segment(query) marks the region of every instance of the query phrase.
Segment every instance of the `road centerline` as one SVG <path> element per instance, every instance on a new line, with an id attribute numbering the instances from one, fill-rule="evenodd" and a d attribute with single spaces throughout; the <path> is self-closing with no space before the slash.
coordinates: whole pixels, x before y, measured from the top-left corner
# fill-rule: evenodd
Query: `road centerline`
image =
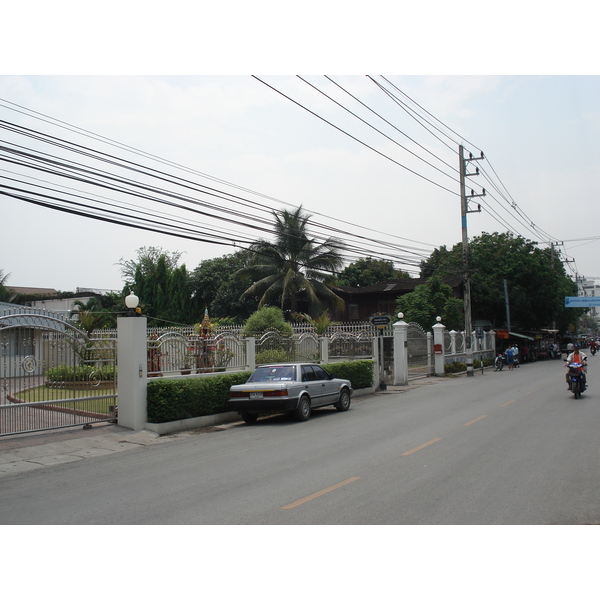
<path id="1" fill-rule="evenodd" d="M 401 456 L 407 456 L 420 450 L 428 446 L 441 440 L 443 438 L 435 438 L 425 443 L 406 452 L 401 454 Z"/>
<path id="2" fill-rule="evenodd" d="M 487 417 L 489 415 L 483 415 L 476 418 L 471 421 L 464 424 L 464 426 L 469 426 Z"/>
<path id="3" fill-rule="evenodd" d="M 289 510 L 308 502 L 342 487 L 358 480 L 362 477 L 357 476 L 349 478 L 337 484 L 331 486 L 301 499 L 294 502 L 285 506 L 281 507 L 281 510 Z"/>

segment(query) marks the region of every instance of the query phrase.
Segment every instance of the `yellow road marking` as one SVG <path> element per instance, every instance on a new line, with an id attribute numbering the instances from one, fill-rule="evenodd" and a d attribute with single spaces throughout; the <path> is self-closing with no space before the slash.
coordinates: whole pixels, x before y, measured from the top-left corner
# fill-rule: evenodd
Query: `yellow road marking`
<path id="1" fill-rule="evenodd" d="M 331 492 L 352 482 L 357 481 L 361 477 L 351 477 L 339 483 L 329 487 L 297 501 L 282 507 L 281 506 L 281 510 L 287 510 L 295 508 L 300 505 L 315 499 L 321 496 Z"/>
<path id="2" fill-rule="evenodd" d="M 434 439 L 429 441 L 423 444 L 404 453 L 402 453 L 402 456 L 407 456 L 424 448 L 436 442 L 441 440 L 443 438 L 436 438 Z"/>
<path id="3" fill-rule="evenodd" d="M 487 417 L 489 415 L 483 415 L 467 423 L 465 423 L 465 426 L 468 426 L 473 424 Z"/>
<path id="4" fill-rule="evenodd" d="M 517 401 L 517 399 L 514 399 L 502 405 L 501 406 L 501 407 L 505 407 Z"/>

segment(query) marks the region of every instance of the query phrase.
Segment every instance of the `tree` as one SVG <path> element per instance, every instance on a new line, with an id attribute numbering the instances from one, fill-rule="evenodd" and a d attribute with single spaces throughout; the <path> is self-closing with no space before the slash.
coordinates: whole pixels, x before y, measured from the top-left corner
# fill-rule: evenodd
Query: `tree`
<path id="1" fill-rule="evenodd" d="M 5 285 L 10 275 L 9 273 L 4 276 L 4 271 L 0 268 L 0 301 L 5 302 L 9 302 L 11 295 L 11 290 Z"/>
<path id="2" fill-rule="evenodd" d="M 251 254 L 246 250 L 240 250 L 232 254 L 202 261 L 190 275 L 190 283 L 193 311 L 201 314 L 207 308 L 211 317 L 217 319 L 229 318 L 232 322 L 243 323 L 258 307 L 258 300 L 252 297 L 248 297 L 242 300 L 240 298 L 249 285 L 248 280 L 239 278 L 234 275 L 241 269 L 247 266 Z"/>
<path id="3" fill-rule="evenodd" d="M 340 274 L 338 280 L 339 285 L 355 287 L 364 287 L 391 280 L 410 278 L 410 275 L 400 270 L 394 268 L 394 262 L 366 257 L 359 260 L 348 265 Z"/>
<path id="4" fill-rule="evenodd" d="M 108 310 L 102 306 L 101 299 L 92 296 L 85 304 L 78 299 L 73 302 L 73 307 L 70 313 L 71 318 L 76 315 L 79 327 L 84 330 L 89 337 L 94 330 L 102 327 L 109 323 L 110 315 Z M 77 306 L 77 310 L 73 309 Z"/>
<path id="5" fill-rule="evenodd" d="M 283 335 L 290 336 L 293 334 L 293 328 L 285 319 L 282 310 L 276 307 L 266 306 L 259 309 L 249 317 L 243 329 L 242 334 L 246 336 L 258 336 L 267 331 L 277 331 Z"/>
<path id="6" fill-rule="evenodd" d="M 260 240 L 251 245 L 250 249 L 252 253 L 248 265 L 236 273 L 238 277 L 249 276 L 253 282 L 242 295 L 242 299 L 255 296 L 259 299 L 259 307 L 276 301 L 284 311 L 288 306 L 292 313 L 298 312 L 299 298 L 307 303 L 309 313 L 318 312 L 326 303 L 331 302 L 337 307 L 343 307 L 344 301 L 335 293 L 336 273 L 341 268 L 343 244 L 335 238 L 331 237 L 321 242 L 308 238 L 307 225 L 311 216 L 302 213 L 302 206 L 294 211 L 273 212 L 275 219 L 275 242 Z"/>
<path id="7" fill-rule="evenodd" d="M 415 322 L 428 330 L 436 323 L 436 317 L 440 316 L 444 325 L 450 330 L 455 329 L 463 329 L 464 325 L 463 300 L 455 297 L 451 286 L 443 283 L 439 277 L 433 277 L 427 283 L 416 286 L 413 292 L 400 296 L 396 301 L 397 310 L 404 313 L 406 321 Z"/>
<path id="8" fill-rule="evenodd" d="M 526 331 L 537 331 L 557 323 L 557 328 L 564 329 L 583 312 L 576 309 L 564 309 L 564 296 L 577 295 L 576 284 L 568 278 L 560 260 L 552 255 L 551 248 L 542 249 L 534 242 L 510 233 L 484 233 L 471 241 L 469 247 L 469 263 L 471 271 L 472 320 L 489 320 L 493 327 L 499 328 L 506 325 L 504 279 L 508 285 L 511 325 Z M 434 252 L 428 261 L 421 264 L 423 275 L 434 273 L 441 277 L 462 273 L 462 244 L 457 244 L 449 251 L 444 246 Z"/>
<path id="9" fill-rule="evenodd" d="M 177 266 L 181 252 L 168 252 L 156 247 L 142 247 L 137 252 L 138 256 L 137 260 L 120 261 L 122 275 L 126 284 L 124 291 L 133 289 L 140 300 L 140 305 L 146 315 L 159 321 L 168 321 L 176 323 L 191 324 L 198 320 L 198 314 L 191 312 L 191 302 L 190 279 L 185 265 Z"/>

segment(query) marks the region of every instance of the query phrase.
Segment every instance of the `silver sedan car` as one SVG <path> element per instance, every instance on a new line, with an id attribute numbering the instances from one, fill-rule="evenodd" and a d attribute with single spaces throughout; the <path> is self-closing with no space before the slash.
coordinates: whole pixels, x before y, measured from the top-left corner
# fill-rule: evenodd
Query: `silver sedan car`
<path id="1" fill-rule="evenodd" d="M 230 386 L 228 408 L 237 411 L 246 423 L 254 423 L 260 413 L 279 412 L 288 412 L 300 421 L 306 421 L 310 416 L 313 408 L 333 405 L 339 411 L 349 410 L 353 390 L 349 380 L 335 378 L 318 365 L 310 363 L 286 363 L 259 366 L 245 384 Z"/>

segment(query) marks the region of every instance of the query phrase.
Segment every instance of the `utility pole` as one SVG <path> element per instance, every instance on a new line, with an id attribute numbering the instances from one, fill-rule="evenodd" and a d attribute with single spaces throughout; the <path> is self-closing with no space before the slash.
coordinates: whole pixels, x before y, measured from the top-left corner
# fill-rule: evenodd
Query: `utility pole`
<path id="1" fill-rule="evenodd" d="M 477 167 L 474 173 L 467 173 L 467 164 L 472 161 L 483 160 L 484 156 L 482 151 L 480 157 L 474 158 L 470 152 L 468 158 L 464 158 L 464 147 L 460 144 L 459 149 L 460 183 L 461 191 L 461 216 L 463 259 L 464 295 L 465 331 L 466 361 L 467 359 L 467 376 L 474 376 L 473 365 L 472 324 L 471 309 L 470 274 L 469 265 L 469 253 L 467 229 L 467 213 L 481 212 L 481 207 L 479 204 L 477 210 L 469 210 L 468 202 L 468 198 L 472 198 L 485 196 L 485 188 L 480 195 L 475 193 L 472 189 L 470 194 L 467 198 L 466 187 L 466 178 L 479 175 L 479 170 Z"/>

